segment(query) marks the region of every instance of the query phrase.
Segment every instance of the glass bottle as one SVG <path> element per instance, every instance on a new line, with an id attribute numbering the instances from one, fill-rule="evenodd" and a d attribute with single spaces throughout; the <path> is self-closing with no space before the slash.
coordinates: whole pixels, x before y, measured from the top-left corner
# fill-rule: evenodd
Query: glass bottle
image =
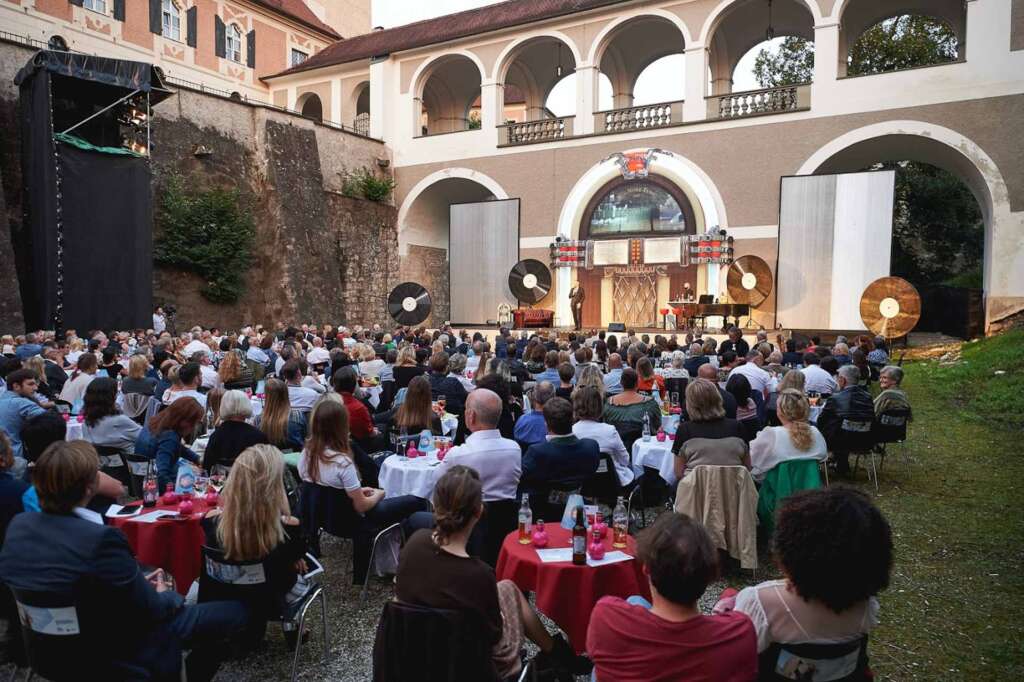
<path id="1" fill-rule="evenodd" d="M 650 417 L 649 413 L 645 412 L 643 418 L 643 423 L 642 438 L 645 443 L 651 440 L 651 428 Z"/>
<path id="2" fill-rule="evenodd" d="M 146 472 L 143 484 L 143 506 L 148 508 L 156 506 L 158 497 L 158 485 L 153 462 L 151 459 L 147 464 Z"/>
<path id="3" fill-rule="evenodd" d="M 572 563 L 575 565 L 585 565 L 587 557 L 587 531 L 585 523 L 584 506 L 576 506 L 576 521 L 572 531 Z"/>
<path id="4" fill-rule="evenodd" d="M 531 544 L 532 520 L 532 510 L 530 507 L 528 494 L 524 493 L 522 499 L 518 515 L 518 539 L 520 544 Z"/>
<path id="5" fill-rule="evenodd" d="M 628 516 L 623 497 L 619 496 L 613 512 L 613 547 L 619 549 L 626 547 L 626 540 L 628 533 Z"/>

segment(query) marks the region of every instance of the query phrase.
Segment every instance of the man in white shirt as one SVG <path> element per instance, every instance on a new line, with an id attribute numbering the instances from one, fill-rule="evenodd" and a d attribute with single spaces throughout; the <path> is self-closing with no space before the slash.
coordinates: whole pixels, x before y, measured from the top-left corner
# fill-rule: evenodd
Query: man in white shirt
<path id="1" fill-rule="evenodd" d="M 158 337 L 166 328 L 166 318 L 162 307 L 157 306 L 152 316 L 153 330 Z"/>
<path id="2" fill-rule="evenodd" d="M 435 482 L 451 466 L 459 464 L 473 468 L 480 475 L 484 502 L 515 499 L 521 474 L 522 460 L 522 451 L 516 442 L 502 437 L 497 427 L 502 410 L 502 401 L 495 392 L 479 388 L 468 395 L 464 413 L 467 429 L 471 432 L 463 445 L 452 448 L 443 461 L 435 470 Z"/>
<path id="3" fill-rule="evenodd" d="M 761 392 L 762 397 L 766 397 L 771 383 L 771 375 L 754 362 L 756 358 L 761 358 L 760 354 L 756 351 L 750 351 L 746 357 L 747 362 L 732 369 L 729 374 L 730 378 L 733 374 L 740 374 L 747 378 L 752 390 Z"/>
<path id="4" fill-rule="evenodd" d="M 320 396 L 318 392 L 310 388 L 302 386 L 302 379 L 299 362 L 295 360 L 289 360 L 281 369 L 279 375 L 287 384 L 291 409 L 303 412 L 310 412 Z"/>
<path id="5" fill-rule="evenodd" d="M 185 356 L 191 358 L 196 353 L 201 351 L 204 352 L 209 353 L 210 349 L 208 345 L 199 339 L 199 334 L 194 332 L 186 335 L 190 340 L 186 345 L 183 351 Z"/>
<path id="6" fill-rule="evenodd" d="M 212 360 L 209 352 L 198 351 L 190 357 L 190 361 L 199 365 L 200 369 L 201 383 L 201 387 L 210 390 L 222 384 L 218 374 L 212 365 Z"/>
<path id="7" fill-rule="evenodd" d="M 804 354 L 804 368 L 801 370 L 805 377 L 805 392 L 813 392 L 830 395 L 838 391 L 838 385 L 833 377 L 819 366 L 820 358 L 816 353 L 809 352 Z"/>
<path id="8" fill-rule="evenodd" d="M 184 389 L 179 391 L 169 390 L 166 395 L 165 403 L 169 404 L 180 398 L 187 397 L 193 397 L 205 410 L 207 402 L 206 396 L 197 390 L 201 384 L 201 374 L 200 365 L 194 362 L 189 362 L 179 368 L 178 375 L 179 379 Z"/>
<path id="9" fill-rule="evenodd" d="M 314 337 L 312 343 L 312 347 L 306 355 L 307 362 L 311 365 L 318 365 L 330 362 L 330 353 L 323 346 L 323 340 L 319 337 Z"/>

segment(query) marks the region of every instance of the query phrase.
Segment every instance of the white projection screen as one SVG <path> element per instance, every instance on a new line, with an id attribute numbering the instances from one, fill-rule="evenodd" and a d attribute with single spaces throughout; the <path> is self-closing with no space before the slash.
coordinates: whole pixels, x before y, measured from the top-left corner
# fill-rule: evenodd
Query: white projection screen
<path id="1" fill-rule="evenodd" d="M 508 274 L 519 259 L 519 198 L 450 205 L 449 274 L 451 322 L 459 326 L 485 325 L 487 321 L 497 319 L 498 306 L 504 302 L 515 308 L 518 304 L 508 285 Z"/>
<path id="2" fill-rule="evenodd" d="M 872 171 L 847 174 L 782 177 L 781 184 L 777 281 L 777 324 L 791 329 L 850 331 L 865 329 L 859 313 L 860 296 L 867 285 L 876 279 L 890 275 L 895 171 Z"/>

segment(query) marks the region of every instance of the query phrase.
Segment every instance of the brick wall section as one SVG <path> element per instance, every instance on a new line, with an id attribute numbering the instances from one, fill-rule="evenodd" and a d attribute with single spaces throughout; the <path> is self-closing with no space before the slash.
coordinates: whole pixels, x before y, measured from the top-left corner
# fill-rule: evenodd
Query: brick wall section
<path id="1" fill-rule="evenodd" d="M 122 25 L 122 36 L 124 40 L 140 46 L 148 50 L 152 50 L 154 45 L 154 34 L 150 31 L 149 20 L 149 2 L 125 2 L 125 20 Z M 182 9 L 181 26 L 183 43 L 185 38 L 186 22 L 185 13 Z"/>
<path id="2" fill-rule="evenodd" d="M 394 207 L 358 199 L 348 198 L 336 193 L 328 193 L 329 228 L 337 237 L 338 259 L 340 263 L 338 286 L 335 294 L 340 300 L 340 321 L 348 325 L 361 324 L 365 326 L 377 322 L 387 325 L 391 318 L 386 315 L 388 294 L 398 282 L 399 266 L 396 222 L 398 213 Z"/>
<path id="3" fill-rule="evenodd" d="M 438 326 L 450 319 L 449 278 L 449 263 L 445 249 L 415 245 L 409 245 L 409 253 L 401 258 L 399 282 L 412 281 L 420 284 L 430 292 L 432 307 L 432 313 L 425 323 L 430 326 Z"/>

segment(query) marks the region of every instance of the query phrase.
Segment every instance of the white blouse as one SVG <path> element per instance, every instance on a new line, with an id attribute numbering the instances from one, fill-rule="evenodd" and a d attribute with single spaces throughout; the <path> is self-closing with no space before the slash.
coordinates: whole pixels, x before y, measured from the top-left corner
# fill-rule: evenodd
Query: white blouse
<path id="1" fill-rule="evenodd" d="M 573 435 L 580 439 L 585 438 L 593 439 L 598 443 L 601 453 L 611 455 L 621 485 L 625 486 L 633 481 L 634 473 L 630 465 L 630 457 L 618 432 L 612 425 L 590 420 L 583 420 L 573 424 Z"/>
<path id="2" fill-rule="evenodd" d="M 823 461 L 827 458 L 828 453 L 825 440 L 817 428 L 811 425 L 812 444 L 808 450 L 798 450 L 793 444 L 788 430 L 782 426 L 763 428 L 750 444 L 751 474 L 756 481 L 761 482 L 764 478 L 766 473 L 783 461 L 794 459 L 815 459 Z"/>

